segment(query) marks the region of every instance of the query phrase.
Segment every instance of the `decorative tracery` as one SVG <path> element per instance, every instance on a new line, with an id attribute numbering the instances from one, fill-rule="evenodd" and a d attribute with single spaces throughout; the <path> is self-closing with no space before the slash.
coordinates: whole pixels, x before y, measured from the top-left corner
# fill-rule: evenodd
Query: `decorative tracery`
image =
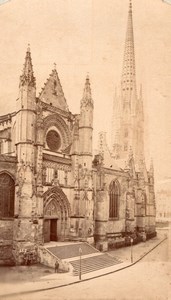
<path id="1" fill-rule="evenodd" d="M 48 130 L 51 128 L 56 128 L 56 132 L 58 132 L 60 133 L 61 141 L 61 148 L 64 149 L 70 145 L 71 141 L 71 134 L 69 129 L 67 125 L 63 119 L 57 114 L 55 112 L 55 114 L 48 116 L 44 119 L 44 126 L 45 132 L 44 130 L 45 136 L 45 138 L 48 133 Z"/>
<path id="2" fill-rule="evenodd" d="M 50 214 L 52 214 L 52 210 L 53 210 L 53 214 L 59 215 L 58 214 L 59 211 L 62 214 L 60 215 L 65 214 L 65 218 L 69 216 L 71 211 L 70 206 L 70 204 L 66 196 L 60 187 L 54 187 L 45 192 L 44 197 L 44 212 L 49 215 L 49 209 L 51 210 Z"/>

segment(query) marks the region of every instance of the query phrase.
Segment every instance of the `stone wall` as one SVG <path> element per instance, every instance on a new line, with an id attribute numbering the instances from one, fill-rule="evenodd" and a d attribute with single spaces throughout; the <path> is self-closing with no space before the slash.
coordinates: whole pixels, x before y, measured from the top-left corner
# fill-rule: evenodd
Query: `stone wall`
<path id="1" fill-rule="evenodd" d="M 13 219 L 9 220 L 7 220 L 3 219 L 5 220 L 0 220 L 0 239 L 1 243 L 3 241 L 7 241 L 11 240 L 12 242 L 13 236 Z"/>
<path id="2" fill-rule="evenodd" d="M 14 263 L 14 261 L 12 253 L 12 248 L 13 230 L 13 220 L 0 220 L 0 265 L 10 265 Z"/>
<path id="3" fill-rule="evenodd" d="M 0 155 L 0 172 L 5 172 L 5 171 L 12 175 L 15 179 L 16 169 L 16 158 L 11 156 L 4 155 Z"/>
<path id="4" fill-rule="evenodd" d="M 59 263 L 59 270 L 60 270 L 64 272 L 72 272 L 73 268 L 72 267 L 69 263 L 59 259 L 50 252 L 45 248 L 40 246 L 38 249 L 38 254 L 40 262 L 41 263 L 45 265 L 50 267 L 55 268 L 55 263 L 57 259 Z"/>
<path id="5" fill-rule="evenodd" d="M 15 264 L 12 252 L 12 245 L 10 241 L 2 244 L 0 244 L 0 265 L 13 265 Z"/>

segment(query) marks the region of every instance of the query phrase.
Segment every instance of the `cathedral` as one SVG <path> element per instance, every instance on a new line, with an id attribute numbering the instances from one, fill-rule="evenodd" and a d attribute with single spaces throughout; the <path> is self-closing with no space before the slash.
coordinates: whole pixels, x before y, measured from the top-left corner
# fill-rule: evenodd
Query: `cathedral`
<path id="1" fill-rule="evenodd" d="M 30 47 L 27 48 L 23 70 L 19 80 L 19 95 L 16 101 L 16 111 L 0 117 L 0 255 L 1 253 L 0 264 L 12 261 L 18 264 L 23 264 L 24 255 L 26 248 L 31 253 L 34 262 L 38 261 L 38 248 L 50 242 L 81 241 L 91 244 L 101 251 L 126 245 L 127 238 L 132 237 L 136 241 L 143 241 L 156 235 L 155 224 L 155 215 L 154 172 L 152 162 L 149 170 L 147 171 L 144 154 L 144 126 L 143 95 L 140 87 L 137 90 L 136 77 L 132 9 L 131 1 L 129 7 L 122 73 L 120 87 L 115 93 L 113 109 L 113 120 L 111 130 L 113 134 L 112 149 L 107 144 L 105 132 L 99 133 L 99 146 L 98 153 L 93 157 L 93 125 L 94 105 L 89 77 L 86 78 L 82 98 L 80 102 L 80 114 L 70 112 L 55 65 L 39 96 L 36 92 L 36 79 L 34 75 Z"/>

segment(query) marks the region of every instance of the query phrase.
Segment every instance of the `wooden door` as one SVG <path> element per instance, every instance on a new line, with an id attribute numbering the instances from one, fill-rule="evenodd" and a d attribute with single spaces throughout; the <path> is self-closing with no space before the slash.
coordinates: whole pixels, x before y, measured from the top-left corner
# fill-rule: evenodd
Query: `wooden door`
<path id="1" fill-rule="evenodd" d="M 44 241 L 45 243 L 50 242 L 50 220 L 49 219 L 45 219 L 44 222 Z"/>
<path id="2" fill-rule="evenodd" d="M 53 241 L 57 241 L 57 219 L 51 219 L 50 222 L 50 240 Z"/>

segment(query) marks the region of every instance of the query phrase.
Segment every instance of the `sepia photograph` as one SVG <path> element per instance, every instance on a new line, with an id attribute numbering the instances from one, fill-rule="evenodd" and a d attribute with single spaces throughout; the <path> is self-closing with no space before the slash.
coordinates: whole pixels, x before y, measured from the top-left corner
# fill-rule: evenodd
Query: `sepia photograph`
<path id="1" fill-rule="evenodd" d="M 52 300 L 171 300 L 171 0 L 0 0 L 0 287 L 0 300 Z"/>

